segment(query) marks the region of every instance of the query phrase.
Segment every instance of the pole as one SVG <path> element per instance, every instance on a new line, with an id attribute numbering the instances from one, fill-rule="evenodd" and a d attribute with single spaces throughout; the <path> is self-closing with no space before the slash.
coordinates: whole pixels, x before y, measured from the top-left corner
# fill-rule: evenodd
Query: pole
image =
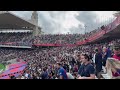
<path id="1" fill-rule="evenodd" d="M 85 35 L 86 33 L 86 28 L 87 26 L 85 24 Z"/>
<path id="2" fill-rule="evenodd" d="M 87 26 L 85 24 L 85 40 L 86 38 L 86 28 Z"/>

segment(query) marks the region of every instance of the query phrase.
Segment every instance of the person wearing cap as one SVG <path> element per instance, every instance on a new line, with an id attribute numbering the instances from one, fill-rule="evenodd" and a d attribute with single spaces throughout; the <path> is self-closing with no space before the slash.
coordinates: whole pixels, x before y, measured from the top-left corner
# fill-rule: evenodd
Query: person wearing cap
<path id="1" fill-rule="evenodd" d="M 66 70 L 62 67 L 61 63 L 57 62 L 58 74 L 59 79 L 68 79 Z"/>
<path id="2" fill-rule="evenodd" d="M 120 61 L 120 45 L 118 44 L 117 43 L 114 47 L 114 53 L 113 58 Z"/>

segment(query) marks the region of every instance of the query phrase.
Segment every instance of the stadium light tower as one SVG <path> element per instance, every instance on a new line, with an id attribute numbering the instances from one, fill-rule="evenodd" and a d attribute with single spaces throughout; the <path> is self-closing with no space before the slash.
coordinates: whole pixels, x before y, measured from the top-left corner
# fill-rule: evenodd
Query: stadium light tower
<path id="1" fill-rule="evenodd" d="M 85 40 L 86 38 L 86 31 L 87 25 L 85 25 L 84 28 L 85 28 L 84 32 L 85 36 Z"/>
<path id="2" fill-rule="evenodd" d="M 84 26 L 85 30 L 84 34 L 86 34 L 86 30 L 87 26 L 86 25 Z"/>

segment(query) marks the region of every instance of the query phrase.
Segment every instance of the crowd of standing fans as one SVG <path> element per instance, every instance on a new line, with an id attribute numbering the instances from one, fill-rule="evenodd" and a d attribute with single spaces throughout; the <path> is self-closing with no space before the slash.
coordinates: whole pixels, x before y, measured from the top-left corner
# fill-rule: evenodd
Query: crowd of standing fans
<path id="1" fill-rule="evenodd" d="M 32 34 L 30 33 L 0 33 L 0 45 L 4 45 L 15 46 L 27 46 L 31 45 L 32 41 Z"/>
<path id="2" fill-rule="evenodd" d="M 83 40 L 84 40 L 89 37 L 89 36 L 95 34 L 93 33 L 94 31 L 90 32 L 85 34 L 86 35 L 82 34 L 47 34 L 33 37 L 32 34 L 33 33 L 0 33 L 0 45 L 6 45 L 21 46 L 28 46 L 32 44 L 77 44 L 75 43 Z"/>
<path id="3" fill-rule="evenodd" d="M 106 66 L 106 62 L 109 57 L 115 57 L 120 58 L 119 56 L 115 56 L 113 55 L 117 53 L 116 52 L 119 54 L 119 50 L 118 52 L 116 51 L 114 49 L 114 45 L 119 44 L 119 39 L 109 42 L 97 44 L 88 45 L 71 47 L 49 47 L 43 48 L 25 49 L 10 49 L 0 48 L 0 54 L 1 52 L 0 58 L 1 58 L 0 60 L 4 59 L 7 54 L 8 58 L 8 59 L 5 60 L 10 60 L 14 55 L 14 58 L 23 60 L 27 62 L 27 66 L 23 73 L 17 77 L 14 78 L 21 79 L 89 79 L 102 78 L 101 76 L 101 72 L 103 72 L 103 65 L 104 67 Z"/>
<path id="4" fill-rule="evenodd" d="M 53 34 L 55 35 L 49 34 L 44 34 L 46 35 L 42 35 L 34 37 L 34 43 L 41 44 L 76 44 L 76 41 L 81 41 L 81 39 L 85 39 L 84 38 L 82 34 Z"/>
<path id="5" fill-rule="evenodd" d="M 14 76 L 10 78 L 23 79 L 93 79 L 97 78 L 100 79 L 104 78 L 100 75 L 106 72 L 102 69 L 110 69 L 112 73 L 113 76 L 120 76 L 120 68 L 115 69 L 112 64 L 110 60 L 107 59 L 112 58 L 113 58 L 117 61 L 120 61 L 120 39 L 114 39 L 116 40 L 107 41 L 104 43 L 94 44 L 90 44 L 86 45 L 69 47 L 70 46 L 54 47 L 48 47 L 44 48 L 38 47 L 30 49 L 16 49 L 0 48 L 0 63 L 2 63 L 7 64 L 3 62 L 5 62 L 13 59 L 26 61 L 27 62 L 27 66 L 24 71 L 23 73 L 22 73 L 17 77 Z M 33 44 L 76 44 L 76 42 L 84 40 L 92 35 L 97 32 L 100 32 L 101 28 L 100 30 L 98 29 L 85 34 L 47 34 L 33 37 L 31 33 L 1 33 L 0 36 L 0 45 L 4 45 L 21 46 L 29 46 Z M 109 68 L 112 67 L 111 69 Z"/>
<path id="6" fill-rule="evenodd" d="M 22 45 L 21 46 L 25 45 L 25 46 L 28 45 L 32 43 L 33 44 L 76 44 L 76 42 L 84 39 L 84 36 L 81 34 L 57 34 L 51 35 L 53 34 L 47 34 L 33 37 L 32 34 L 33 33 L 1 33 L 0 36 L 0 45 L 11 45 L 18 46 Z M 25 44 L 26 42 L 26 45 Z"/>
<path id="7" fill-rule="evenodd" d="M 101 31 L 102 29 L 99 28 L 99 29 L 94 30 L 90 32 L 86 32 L 85 34 L 68 34 L 70 33 L 66 34 L 43 34 L 39 36 L 35 36 L 33 37 L 31 32 L 23 32 L 13 33 L 15 32 L 11 33 L 0 33 L 0 45 L 4 45 L 15 46 L 29 46 L 33 44 L 76 44 L 78 42 L 85 40 L 85 39 L 90 37 L 90 36 L 95 34 L 96 33 Z"/>

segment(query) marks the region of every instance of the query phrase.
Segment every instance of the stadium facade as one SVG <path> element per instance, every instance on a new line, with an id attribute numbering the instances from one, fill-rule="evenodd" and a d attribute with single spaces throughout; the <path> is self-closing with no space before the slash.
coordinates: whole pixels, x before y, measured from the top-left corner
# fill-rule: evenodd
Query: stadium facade
<path id="1" fill-rule="evenodd" d="M 33 37 L 32 38 L 34 38 L 36 36 L 38 36 L 42 34 L 43 32 L 41 31 L 41 27 L 38 26 L 38 15 L 37 11 L 33 11 L 31 18 L 32 19 L 28 21 L 8 11 L 0 11 L 0 33 L 31 33 Z M 114 38 L 120 38 L 120 16 L 117 16 L 115 20 L 107 25 L 106 26 L 102 26 L 99 31 L 95 33 L 89 37 L 85 39 L 82 41 L 76 41 L 75 45 L 67 45 L 69 44 L 63 45 L 66 46 L 70 46 L 81 45 L 86 44 L 99 42 L 103 41 L 107 39 L 111 39 L 110 40 Z M 34 46 L 63 46 L 62 44 L 50 44 L 52 43 L 44 44 L 39 43 L 35 44 L 31 44 Z M 0 46 L 1 47 L 6 47 L 2 45 L 3 46 Z M 7 42 L 10 43 L 12 42 Z M 10 47 L 9 45 L 8 47 Z M 13 47 L 12 45 L 11 47 Z M 18 47 L 17 45 L 16 47 Z"/>
<path id="2" fill-rule="evenodd" d="M 32 32 L 33 36 L 37 36 L 41 34 L 41 27 L 38 26 L 38 15 L 37 11 L 33 11 L 31 18 L 31 20 L 29 21 L 26 20 L 8 11 L 0 11 L 0 33 L 3 33 L 1 32 L 5 33 L 6 31 L 6 33 L 10 32 L 14 32 L 18 31 L 19 32 L 23 31 L 28 32 L 26 31 L 31 32 Z"/>
<path id="3" fill-rule="evenodd" d="M 29 39 L 29 40 L 34 37 L 37 36 L 41 35 L 43 32 L 42 33 L 41 28 L 42 27 L 38 26 L 38 15 L 37 11 L 33 11 L 32 16 L 31 14 L 31 18 L 30 20 L 26 20 L 16 15 L 9 11 L 0 11 L 0 32 L 1 36 L 0 34 L 1 38 L 3 34 L 5 39 L 5 34 L 6 36 L 6 37 L 12 35 L 14 36 L 15 34 L 15 36 L 25 34 L 27 35 L 28 34 L 32 37 L 30 38 Z M 0 47 L 7 47 L 22 48 L 30 48 L 32 47 L 32 43 L 31 45 L 26 45 L 22 43 L 24 42 L 18 42 L 19 41 L 14 42 L 4 42 L 0 41 Z M 17 43 L 16 42 L 20 45 L 15 46 L 17 45 L 14 44 L 13 46 L 13 43 Z"/>

